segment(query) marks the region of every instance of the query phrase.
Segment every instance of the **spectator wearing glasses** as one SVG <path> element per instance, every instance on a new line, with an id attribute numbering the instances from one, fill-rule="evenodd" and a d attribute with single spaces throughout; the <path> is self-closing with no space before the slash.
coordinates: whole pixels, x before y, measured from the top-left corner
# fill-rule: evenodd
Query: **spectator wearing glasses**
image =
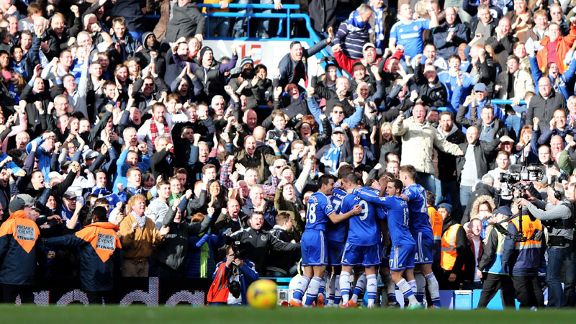
<path id="1" fill-rule="evenodd" d="M 473 88 L 473 93 L 467 97 L 464 103 L 460 107 L 456 119 L 457 123 L 461 125 L 464 130 L 469 126 L 478 124 L 478 123 L 481 118 L 483 108 L 488 106 L 495 107 L 494 110 L 495 118 L 502 120 L 504 120 L 504 115 L 500 109 L 489 100 L 489 96 L 487 92 L 487 86 L 483 83 L 477 83 Z"/>
<path id="2" fill-rule="evenodd" d="M 336 103 L 330 110 L 330 116 L 328 118 L 333 129 L 337 127 L 350 128 L 355 128 L 359 124 L 362 119 L 364 108 L 364 102 L 361 98 L 354 101 L 356 108 L 354 112 L 351 116 L 347 117 L 345 115 L 344 107 Z M 307 103 L 308 101 L 308 106 L 315 120 L 319 126 L 320 133 L 324 132 L 322 115 L 323 113 L 314 97 L 315 89 L 310 87 L 307 91 L 308 96 Z"/>
<path id="3" fill-rule="evenodd" d="M 557 3 L 551 3 L 548 9 L 550 17 L 551 17 L 550 23 L 552 23 L 556 24 L 560 27 L 561 35 L 565 36 L 569 34 L 570 28 L 570 23 L 564 14 L 564 10 L 563 10 L 561 5 Z M 563 2 L 566 3 L 568 2 Z"/>

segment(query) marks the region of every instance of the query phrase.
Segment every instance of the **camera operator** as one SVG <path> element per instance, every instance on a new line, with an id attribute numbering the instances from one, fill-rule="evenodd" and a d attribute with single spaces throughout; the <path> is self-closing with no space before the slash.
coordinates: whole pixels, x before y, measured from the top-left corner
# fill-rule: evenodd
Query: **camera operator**
<path id="1" fill-rule="evenodd" d="M 236 241 L 233 245 L 226 246 L 226 256 L 225 261 L 218 263 L 213 277 L 213 281 L 208 292 L 207 299 L 208 304 L 217 305 L 237 305 L 246 304 L 246 292 L 249 285 L 258 279 L 258 274 L 255 269 L 254 263 L 245 258 L 243 255 L 245 251 L 242 250 L 240 242 Z"/>
<path id="2" fill-rule="evenodd" d="M 563 298 L 564 294 L 561 282 L 561 274 L 564 261 L 569 256 L 573 238 L 574 228 L 574 221 L 572 217 L 572 205 L 568 199 L 566 199 L 563 186 L 558 182 L 548 187 L 547 192 L 547 203 L 533 198 L 526 190 L 526 197 L 531 200 L 523 199 L 519 199 L 519 205 L 527 208 L 528 212 L 533 216 L 541 221 L 548 231 L 547 248 L 548 259 L 546 281 L 549 288 L 549 307 L 561 307 L 563 304 Z"/>
<path id="3" fill-rule="evenodd" d="M 540 220 L 534 218 L 526 212 L 519 208 L 518 199 L 515 199 L 511 207 L 514 217 L 510 221 L 507 228 L 508 235 L 506 235 L 502 256 L 502 263 L 504 271 L 512 276 L 513 283 L 516 293 L 516 298 L 519 300 L 521 308 L 530 308 L 532 311 L 544 306 L 544 299 L 543 294 L 538 277 L 539 270 L 543 259 L 543 228 Z"/>
<path id="4" fill-rule="evenodd" d="M 573 242 L 572 248 L 567 259 L 564 261 L 566 262 L 565 267 L 566 267 L 564 285 L 564 306 L 570 307 L 574 307 L 576 304 L 576 272 L 574 271 L 576 268 L 576 247 Z M 573 207 L 573 212 L 572 214 L 574 218 L 574 208 L 576 201 L 576 182 L 571 181 L 566 188 L 565 193 L 566 198 L 571 202 Z"/>
<path id="5" fill-rule="evenodd" d="M 300 250 L 300 244 L 283 242 L 275 237 L 269 232 L 262 229 L 264 222 L 264 216 L 260 213 L 254 212 L 250 217 L 248 222 L 250 227 L 234 233 L 227 237 L 227 243 L 238 241 L 243 245 L 247 247 L 246 252 L 246 256 L 256 264 L 256 270 L 260 273 L 264 273 L 266 265 L 265 261 L 270 252 L 270 251 L 281 252 L 290 252 Z"/>
<path id="6" fill-rule="evenodd" d="M 486 238 L 483 252 L 478 264 L 478 268 L 482 273 L 483 284 L 482 291 L 478 304 L 478 308 L 486 308 L 491 300 L 499 289 L 501 289 L 502 295 L 503 306 L 509 308 L 515 308 L 514 289 L 512 279 L 504 269 L 502 262 L 502 255 L 505 239 L 508 234 L 507 229 L 512 213 L 510 207 L 505 206 L 501 206 L 493 212 L 493 216 L 489 218 L 489 224 L 486 230 Z"/>

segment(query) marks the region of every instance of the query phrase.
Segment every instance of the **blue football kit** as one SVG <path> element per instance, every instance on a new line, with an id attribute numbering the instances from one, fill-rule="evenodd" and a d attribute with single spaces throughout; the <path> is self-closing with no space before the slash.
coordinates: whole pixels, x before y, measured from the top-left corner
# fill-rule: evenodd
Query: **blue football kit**
<path id="1" fill-rule="evenodd" d="M 361 213 L 349 219 L 349 226 L 348 235 L 342 259 L 342 265 L 355 265 L 372 266 L 379 265 L 381 261 L 381 233 L 378 221 L 383 219 L 384 216 L 381 210 L 361 199 L 357 193 L 346 195 L 342 203 L 341 212 L 344 213 L 353 209 L 355 205 L 359 205 L 363 208 Z M 371 188 L 360 188 L 356 191 L 371 191 Z"/>
<path id="2" fill-rule="evenodd" d="M 411 233 L 416 243 L 416 255 L 415 264 L 429 264 L 433 263 L 434 239 L 427 208 L 426 191 L 422 186 L 414 183 L 404 189 L 403 194 L 408 197 L 409 219 L 409 225 Z"/>
<path id="3" fill-rule="evenodd" d="M 335 224 L 331 222 L 327 222 L 326 234 L 328 254 L 328 264 L 332 266 L 336 266 L 340 265 L 348 231 L 348 219 Z M 330 196 L 330 200 L 335 213 L 339 214 L 344 197 L 348 194 L 342 188 L 335 188 Z"/>
<path id="4" fill-rule="evenodd" d="M 309 199 L 307 208 L 305 229 L 301 239 L 302 266 L 316 266 L 327 265 L 327 250 L 325 237 L 326 225 L 330 222 L 329 215 L 333 214 L 334 210 L 329 198 L 324 194 L 320 192 L 315 192 Z"/>
<path id="5" fill-rule="evenodd" d="M 358 195 L 364 200 L 370 203 L 385 209 L 385 216 L 387 223 L 392 245 L 390 251 L 389 264 L 391 271 L 400 271 L 405 269 L 414 267 L 415 242 L 410 232 L 409 225 L 409 217 L 408 204 L 402 198 L 397 196 L 381 197 L 375 193 L 367 191 L 358 191 Z"/>

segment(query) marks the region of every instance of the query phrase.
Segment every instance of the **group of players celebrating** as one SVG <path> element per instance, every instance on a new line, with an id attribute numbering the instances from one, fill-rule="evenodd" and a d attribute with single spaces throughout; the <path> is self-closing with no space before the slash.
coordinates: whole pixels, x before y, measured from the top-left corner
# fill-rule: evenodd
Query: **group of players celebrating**
<path id="1" fill-rule="evenodd" d="M 440 307 L 439 286 L 432 270 L 434 247 L 434 238 L 427 210 L 426 190 L 416 182 L 416 171 L 413 166 L 408 165 L 400 167 L 398 179 L 387 173 L 377 181 L 364 185 L 361 176 L 345 165 L 338 170 L 338 179 L 331 175 L 324 175 L 319 178 L 320 189 L 309 198 L 307 205 L 305 229 L 301 241 L 303 274 L 297 278 L 289 304 L 293 307 L 320 305 L 333 305 L 345 308 L 358 306 L 358 296 L 365 290 L 368 308 L 375 308 L 378 292 L 378 269 L 385 280 L 388 304 L 396 304 L 395 293 L 396 286 L 401 291 L 409 309 L 422 308 L 425 288 L 429 291 L 432 307 Z M 355 276 L 355 288 L 351 290 L 351 276 Z M 326 290 L 330 292 L 326 301 Z"/>

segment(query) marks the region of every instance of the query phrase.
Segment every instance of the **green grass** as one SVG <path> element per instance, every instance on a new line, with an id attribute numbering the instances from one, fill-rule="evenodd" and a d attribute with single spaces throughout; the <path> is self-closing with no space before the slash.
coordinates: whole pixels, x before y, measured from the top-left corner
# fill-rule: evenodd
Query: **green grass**
<path id="1" fill-rule="evenodd" d="M 502 322 L 509 323 L 541 323 L 572 322 L 576 315 L 576 310 L 554 311 L 541 310 L 537 312 L 519 311 L 465 311 L 431 310 L 408 311 L 393 309 L 376 309 L 372 310 L 364 309 L 292 309 L 280 308 L 273 310 L 257 310 L 241 307 L 213 307 L 195 308 L 184 306 L 173 307 L 117 306 L 99 307 L 93 306 L 87 307 L 74 305 L 65 307 L 51 306 L 47 307 L 31 306 L 16 306 L 0 305 L 0 312 L 3 323 L 67 323 L 71 322 L 80 323 L 97 323 L 101 324 L 116 323 L 183 323 L 269 323 L 273 324 L 284 323 L 340 323 L 357 324 L 383 322 L 398 324 L 417 323 L 469 324 Z"/>

